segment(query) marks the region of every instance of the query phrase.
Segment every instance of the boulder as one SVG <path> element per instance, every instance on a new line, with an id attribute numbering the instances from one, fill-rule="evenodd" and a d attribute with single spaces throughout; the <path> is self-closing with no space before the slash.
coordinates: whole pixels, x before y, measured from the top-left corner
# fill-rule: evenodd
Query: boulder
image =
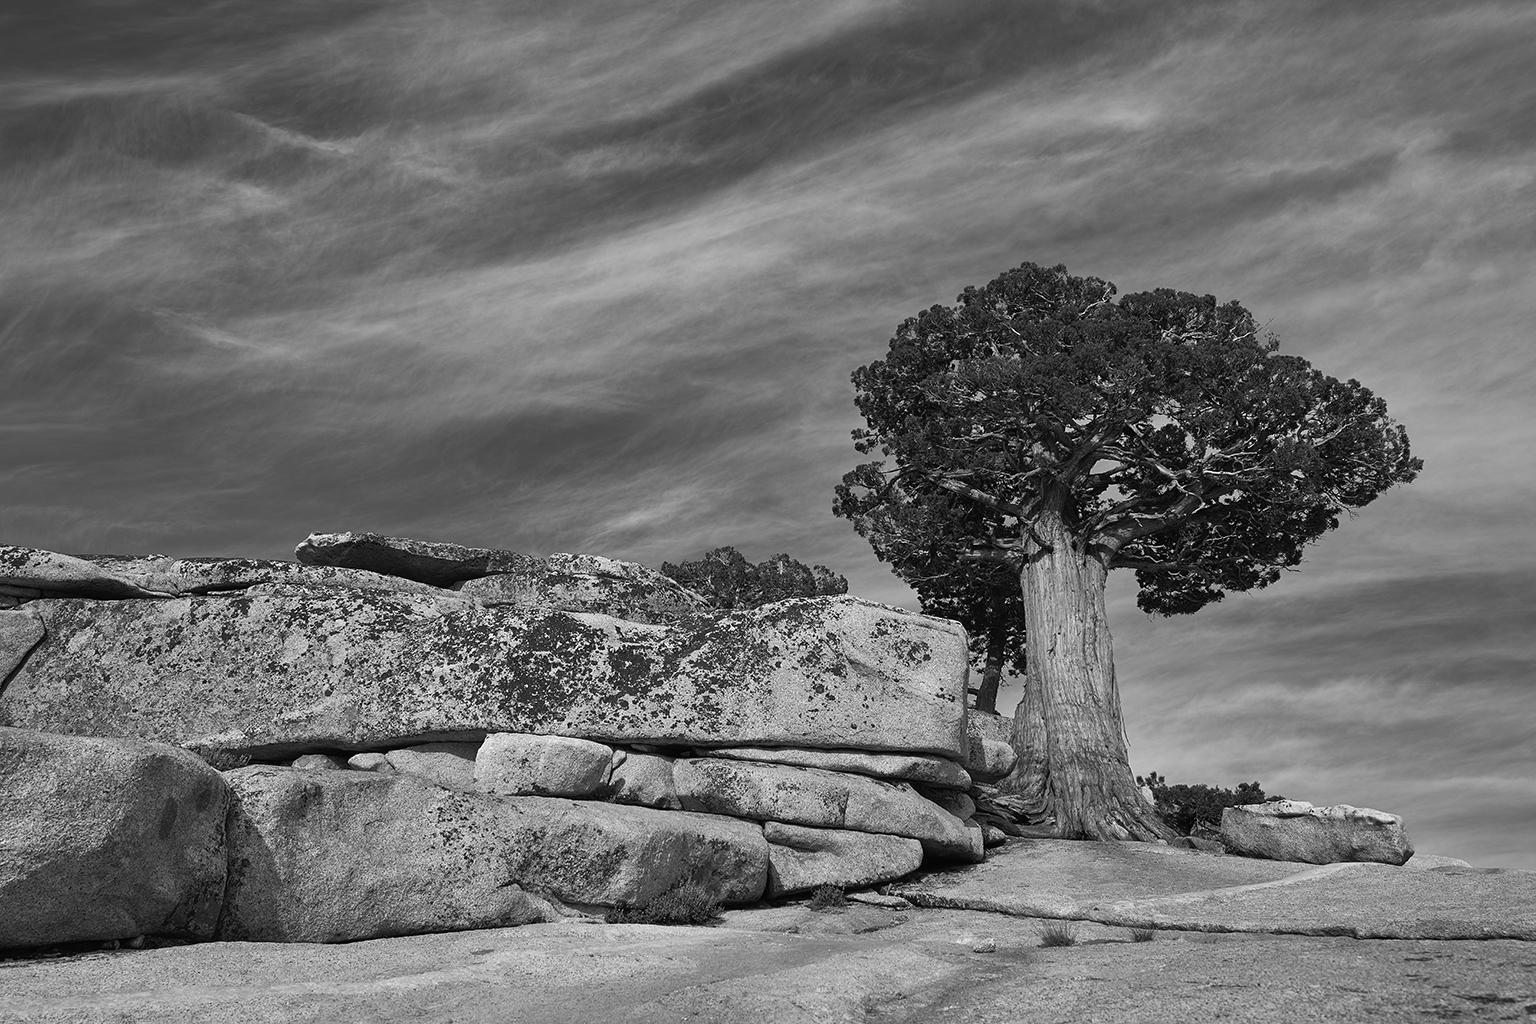
<path id="1" fill-rule="evenodd" d="M 220 938 L 265 941 L 345 941 L 391 935 L 511 925 L 541 920 L 548 910 L 540 895 L 571 903 L 613 906 L 642 904 L 686 880 L 707 886 L 725 902 L 752 902 L 761 897 L 767 879 L 767 843 L 757 825 L 712 816 L 535 797 L 501 799 L 443 789 L 411 776 L 310 772 L 259 765 L 227 774 L 238 800 L 232 817 L 230 882 Z"/>
<path id="2" fill-rule="evenodd" d="M 352 770 L 390 774 L 396 773 L 385 754 L 377 752 L 360 752 L 349 757 L 346 762 L 346 767 Z"/>
<path id="3" fill-rule="evenodd" d="M 990 782 L 1002 779 L 1011 771 L 1017 759 L 1016 753 L 1011 745 L 1001 741 L 973 736 L 969 738 L 967 753 L 964 763 L 965 769 L 976 782 Z"/>
<path id="4" fill-rule="evenodd" d="M 89 556 L 89 561 L 100 568 L 148 590 L 177 595 L 207 594 L 242 590 L 263 584 L 279 584 L 303 588 L 334 587 L 451 596 L 451 591 L 403 578 L 358 569 L 309 565 L 288 561 L 239 558 L 173 558 L 158 555 L 132 556 Z"/>
<path id="5" fill-rule="evenodd" d="M 42 640 L 46 631 L 41 619 L 26 611 L 0 611 L 0 690 L 4 687 L 11 677 L 21 666 L 31 652 Z"/>
<path id="6" fill-rule="evenodd" d="M 159 596 L 116 574 L 109 572 L 82 558 L 38 549 L 0 545 L 0 585 L 52 596 L 75 596 L 110 599 L 155 597 Z"/>
<path id="7" fill-rule="evenodd" d="M 290 763 L 290 767 L 303 770 L 346 770 L 349 766 L 347 762 L 334 755 L 319 753 L 308 753 L 293 759 Z"/>
<path id="8" fill-rule="evenodd" d="M 1401 866 L 1413 856 L 1414 848 L 1405 831 L 1400 816 L 1368 808 L 1340 805 L 1317 807 L 1303 801 L 1282 800 L 1223 809 L 1219 838 L 1229 852 L 1252 857 L 1319 864 L 1365 860 Z"/>
<path id="9" fill-rule="evenodd" d="M 962 821 L 970 819 L 975 815 L 977 808 L 971 796 L 966 793 L 947 789 L 937 789 L 925 786 L 916 786 L 917 792 L 926 799 L 934 803 Z"/>
<path id="10" fill-rule="evenodd" d="M 474 763 L 473 774 L 474 789 L 483 793 L 508 796 L 528 795 L 578 797 L 591 796 L 607 784 L 614 750 L 603 744 L 571 737 L 497 733 L 487 736 Z"/>
<path id="11" fill-rule="evenodd" d="M 476 758 L 480 744 L 470 743 L 439 742 L 409 746 L 388 751 L 384 755 L 386 763 L 398 773 L 417 777 L 444 788 L 470 792 L 476 790 Z"/>
<path id="12" fill-rule="evenodd" d="M 77 941 L 127 939 L 145 935 L 192 939 L 212 938 L 222 899 L 226 875 L 225 840 L 230 791 L 221 775 L 191 754 L 162 744 L 64 736 L 0 727 L 0 948 L 45 945 Z"/>
<path id="13" fill-rule="evenodd" d="M 973 784 L 969 774 L 956 762 L 943 758 L 914 755 L 871 753 L 861 751 L 796 749 L 792 748 L 726 747 L 703 751 L 704 756 L 806 767 L 814 767 L 832 771 L 849 772 L 881 778 L 919 783 L 932 788 L 966 790 Z"/>
<path id="14" fill-rule="evenodd" d="M 768 844 L 769 866 L 767 895 L 773 897 L 809 891 L 823 884 L 851 888 L 875 885 L 900 878 L 918 869 L 923 860 L 923 847 L 917 840 L 897 836 L 832 829 L 812 828 L 776 822 L 765 822 L 763 831 Z"/>
<path id="15" fill-rule="evenodd" d="M 657 624 L 676 622 L 709 610 L 703 599 L 663 574 L 639 564 L 590 555 L 556 554 L 533 562 L 524 571 L 480 577 L 458 585 L 456 590 L 485 604 L 510 607 L 525 612 L 571 611 L 600 613 L 632 621 Z"/>
<path id="16" fill-rule="evenodd" d="M 717 759 L 679 759 L 673 767 L 678 796 L 684 808 L 751 819 L 900 836 L 919 840 L 929 854 L 941 859 L 976 861 L 982 860 L 982 838 L 979 827 L 970 826 L 916 793 L 910 785 L 823 770 Z"/>
<path id="17" fill-rule="evenodd" d="M 269 760 L 324 749 L 379 749 L 426 741 L 479 739 L 489 732 L 559 734 L 632 744 L 792 746 L 934 753 L 958 759 L 963 738 L 966 642 L 959 625 L 845 597 L 790 600 L 701 622 L 697 628 L 652 626 L 581 612 L 526 616 L 457 598 L 338 588 L 303 590 L 266 585 L 229 596 L 105 602 L 69 599 L 33 600 L 26 610 L 42 619 L 48 632 L 0 697 L 0 724 L 238 750 Z"/>
<path id="18" fill-rule="evenodd" d="M 667 809 L 681 809 L 682 805 L 677 794 L 673 771 L 674 758 L 635 751 L 615 750 L 608 785 L 604 792 L 605 798 L 615 802 Z"/>
<path id="19" fill-rule="evenodd" d="M 388 537 L 376 533 L 313 533 L 296 548 L 295 554 L 299 562 L 314 566 L 332 566 L 370 571 L 442 587 L 486 575 L 521 571 L 535 561 L 532 556 L 505 550 L 468 547 L 457 544 Z"/>

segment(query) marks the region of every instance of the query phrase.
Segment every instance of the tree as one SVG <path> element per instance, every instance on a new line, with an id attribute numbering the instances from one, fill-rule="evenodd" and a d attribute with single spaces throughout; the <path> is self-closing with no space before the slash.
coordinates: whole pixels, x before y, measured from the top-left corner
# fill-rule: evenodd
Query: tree
<path id="1" fill-rule="evenodd" d="M 1239 783 L 1235 790 L 1215 787 L 1203 784 L 1169 784 L 1159 773 L 1151 772 L 1145 778 L 1137 776 L 1137 783 L 1148 787 L 1153 793 L 1159 817 L 1179 835 L 1190 835 L 1198 825 L 1214 829 L 1220 826 L 1222 810 L 1227 807 L 1262 803 L 1285 798 L 1278 795 L 1267 797 L 1259 781 Z"/>
<path id="2" fill-rule="evenodd" d="M 1331 378 L 1260 337 L 1253 316 L 1239 304 L 1167 289 L 1116 298 L 1112 283 L 1027 263 L 899 324 L 886 357 L 854 371 L 856 402 L 869 427 L 854 432 L 857 450 L 894 459 L 865 464 L 861 480 L 880 473 L 887 485 L 869 489 L 875 497 L 944 492 L 975 506 L 967 558 L 1002 562 L 1017 572 L 1027 633 L 1024 697 L 1015 716 L 1014 742 L 1021 759 L 1005 785 L 1064 836 L 1105 839 L 1165 839 L 1169 833 L 1137 790 L 1130 770 L 1103 595 L 1108 571 L 1127 567 L 1136 573 L 1139 607 L 1161 614 L 1190 613 L 1233 592 L 1267 586 L 1299 563 L 1305 546 L 1390 486 L 1411 481 L 1421 466 L 1383 402 L 1358 382 Z"/>
<path id="3" fill-rule="evenodd" d="M 736 548 L 727 546 L 711 550 L 700 559 L 679 564 L 665 563 L 660 568 L 662 573 L 704 597 L 713 607 L 725 610 L 756 607 L 788 598 L 844 594 L 847 590 L 847 579 L 822 565 L 808 566 L 782 553 L 754 566 Z"/>
<path id="4" fill-rule="evenodd" d="M 983 668 L 974 706 L 981 711 L 996 712 L 996 695 L 1005 669 L 1024 672 L 1024 623 L 1017 575 L 1001 562 L 965 562 L 972 535 L 985 526 L 979 505 L 946 492 L 908 493 L 897 484 L 888 484 L 874 466 L 865 466 L 848 473 L 836 491 L 835 514 L 849 519 L 884 561 L 917 593 L 924 613 L 960 621 L 969 636 L 971 661 Z"/>

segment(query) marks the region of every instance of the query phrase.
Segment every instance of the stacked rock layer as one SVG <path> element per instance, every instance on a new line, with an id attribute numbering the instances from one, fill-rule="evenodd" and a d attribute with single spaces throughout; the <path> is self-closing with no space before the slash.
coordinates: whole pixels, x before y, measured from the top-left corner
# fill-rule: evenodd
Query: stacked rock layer
<path id="1" fill-rule="evenodd" d="M 315 535 L 298 548 L 299 562 L 71 555 L 0 547 L 0 842 L 11 855 L 0 869 L 0 947 L 163 934 L 192 938 L 325 941 L 524 923 L 594 906 L 641 905 L 675 885 L 698 883 L 732 904 L 834 884 L 877 885 L 932 862 L 981 860 L 983 831 L 971 817 L 969 765 L 988 777 L 1006 769 L 1012 750 L 967 734 L 965 636 L 957 624 L 845 597 L 795 600 L 724 615 L 652 569 L 593 556 L 523 554 L 369 535 Z M 106 882 L 68 904 L 47 895 L 79 887 L 70 873 L 80 843 L 93 844 Z M 177 879 L 134 877 L 157 843 L 222 854 L 160 861 Z M 130 801 L 164 802 L 158 839 L 127 828 Z M 112 887 L 159 897 L 127 900 Z"/>

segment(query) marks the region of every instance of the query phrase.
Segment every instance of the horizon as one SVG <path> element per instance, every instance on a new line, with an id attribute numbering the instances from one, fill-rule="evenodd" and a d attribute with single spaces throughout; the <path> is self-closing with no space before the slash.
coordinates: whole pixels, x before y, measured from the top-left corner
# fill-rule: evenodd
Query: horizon
<path id="1" fill-rule="evenodd" d="M 1521 2 L 1324 4 L 1003 2 L 623 3 L 393 5 L 380 0 L 228 7 L 64 0 L 39 13 L 0 13 L 0 365 L 10 386 L 0 410 L 0 542 L 63 551 L 286 558 L 309 533 L 348 530 L 544 553 L 575 550 L 658 565 L 731 544 L 756 562 L 781 551 L 846 575 L 853 595 L 916 609 L 915 597 L 831 511 L 833 485 L 858 462 L 850 371 L 879 358 L 899 321 L 1027 260 L 1113 280 L 1122 294 L 1164 286 L 1243 302 L 1289 351 L 1383 396 L 1426 468 L 1314 544 L 1297 573 L 1189 616 L 1155 619 L 1136 610 L 1130 573 L 1111 576 L 1109 613 L 1134 773 L 1232 788 L 1245 780 L 1314 804 L 1350 803 L 1402 814 L 1419 851 L 1535 870 L 1536 597 L 1531 594 L 1536 372 L 1527 326 L 1536 316 L 1535 6 Z"/>

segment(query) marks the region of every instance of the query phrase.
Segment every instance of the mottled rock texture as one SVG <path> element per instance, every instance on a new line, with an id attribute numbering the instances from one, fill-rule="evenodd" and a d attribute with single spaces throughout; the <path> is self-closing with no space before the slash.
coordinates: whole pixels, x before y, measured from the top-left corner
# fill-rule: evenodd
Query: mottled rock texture
<path id="1" fill-rule="evenodd" d="M 457 585 L 458 592 L 487 604 L 507 607 L 526 612 L 570 611 L 599 613 L 639 622 L 659 624 L 680 621 L 709 610 L 703 600 L 668 577 L 646 566 L 592 555 L 556 554 L 532 561 L 521 571 L 480 577 Z"/>
<path id="2" fill-rule="evenodd" d="M 496 573 L 518 572 L 535 561 L 531 556 L 506 550 L 469 547 L 457 544 L 381 536 L 376 533 L 313 533 L 296 548 L 295 554 L 300 562 L 310 565 L 361 569 L 443 587 L 467 580 Z"/>
<path id="3" fill-rule="evenodd" d="M 943 758 L 914 755 L 872 753 L 842 750 L 814 750 L 790 748 L 726 747 L 707 750 L 707 756 L 855 773 L 880 778 L 914 782 L 937 788 L 964 790 L 970 788 L 972 781 L 968 773 L 956 762 Z"/>
<path id="4" fill-rule="evenodd" d="M 23 547 L 0 545 L 0 584 L 22 592 L 33 591 L 52 596 L 76 596 L 111 599 L 155 596 L 151 592 L 129 580 L 104 569 L 84 559 L 54 552 Z"/>
<path id="5" fill-rule="evenodd" d="M 761 896 L 767 881 L 767 842 L 754 824 L 711 816 L 536 797 L 501 799 L 446 790 L 410 776 L 342 772 L 310 772 L 259 766 L 227 773 L 238 800 L 232 819 L 230 883 L 220 937 L 264 941 L 342 941 L 392 935 L 517 924 L 541 919 L 547 910 L 539 894 L 566 902 L 603 905 L 642 904 L 685 880 L 707 885 L 726 902 L 751 902 Z"/>
<path id="6" fill-rule="evenodd" d="M 225 833 L 230 791 L 220 774 L 189 753 L 157 743 L 64 736 L 0 727 L 0 948 L 90 940 L 127 939 L 142 935 L 211 939 L 226 883 Z"/>
<path id="7" fill-rule="evenodd" d="M 398 773 L 418 777 L 444 788 L 469 792 L 476 790 L 476 760 L 479 744 L 440 742 L 396 748 L 385 753 L 386 763 Z"/>
<path id="8" fill-rule="evenodd" d="M 697 628 L 651 626 L 594 614 L 556 613 L 528 617 L 456 598 L 338 588 L 305 590 L 267 585 L 230 596 L 104 602 L 72 599 L 32 600 L 25 609 L 43 620 L 47 634 L 0 697 L 0 724 L 86 734 L 135 737 L 278 757 L 316 750 L 387 748 L 420 741 L 480 739 L 488 731 L 559 734 L 630 743 L 789 746 L 931 753 L 958 759 L 964 742 L 966 647 L 958 625 L 844 597 L 791 600 L 702 622 Z"/>
<path id="9" fill-rule="evenodd" d="M 768 896 L 778 896 L 809 891 L 821 885 L 834 885 L 850 888 L 879 884 L 899 878 L 917 870 L 923 860 L 923 847 L 916 839 L 835 829 L 813 828 L 768 821 L 763 828 L 769 847 Z"/>
<path id="10" fill-rule="evenodd" d="M 681 809 L 682 805 L 678 796 L 674 776 L 674 759 L 668 756 L 632 751 L 616 750 L 612 761 L 608 786 L 605 792 L 606 798 L 615 802 L 665 809 Z"/>
<path id="11" fill-rule="evenodd" d="M 3 687 L 45 635 L 45 629 L 42 620 L 29 611 L 0 611 L 0 687 Z"/>
<path id="12" fill-rule="evenodd" d="M 919 840 L 928 853 L 943 859 L 975 861 L 982 858 L 982 838 L 979 827 L 970 826 L 916 793 L 910 785 L 823 770 L 717 759 L 679 759 L 674 771 L 678 795 L 684 808 L 751 819 L 901 836 Z"/>
<path id="13" fill-rule="evenodd" d="M 1303 801 L 1282 800 L 1261 804 L 1224 808 L 1219 835 L 1228 851 L 1246 856 L 1318 864 L 1361 861 L 1400 865 L 1411 859 L 1415 850 L 1405 831 L 1400 816 L 1368 808 L 1340 805 L 1317 807 Z"/>
<path id="14" fill-rule="evenodd" d="M 404 578 L 357 569 L 309 565 L 289 561 L 240 558 L 173 558 L 155 555 L 137 556 L 90 556 L 89 561 L 98 567 L 148 590 L 178 595 L 218 593 L 241 590 L 264 584 L 279 584 L 301 587 L 339 587 L 407 593 L 448 594 L 443 589 Z"/>
<path id="15" fill-rule="evenodd" d="M 607 745 L 572 737 L 498 733 L 488 736 L 481 747 L 473 768 L 473 787 L 483 793 L 506 796 L 528 795 L 570 797 L 590 797 L 607 785 L 614 751 Z"/>

